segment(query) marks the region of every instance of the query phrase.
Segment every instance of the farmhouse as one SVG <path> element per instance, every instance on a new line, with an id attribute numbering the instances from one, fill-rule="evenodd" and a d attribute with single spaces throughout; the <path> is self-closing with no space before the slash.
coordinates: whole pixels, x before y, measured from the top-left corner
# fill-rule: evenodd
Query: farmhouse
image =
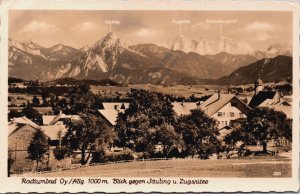
<path id="1" fill-rule="evenodd" d="M 42 163 L 43 168 L 49 167 L 53 169 L 57 168 L 58 164 L 62 167 L 68 167 L 71 163 L 71 159 L 67 158 L 59 162 L 55 158 L 53 154 L 53 150 L 59 141 L 58 133 L 61 131 L 63 135 L 67 130 L 65 126 L 62 121 L 63 118 L 68 118 L 72 116 L 66 115 L 60 114 L 62 115 L 43 115 L 43 122 L 45 125 L 40 126 L 30 120 L 26 117 L 21 117 L 12 119 L 8 126 L 9 131 L 8 136 L 8 144 L 9 151 L 14 162 L 12 168 L 15 172 L 22 171 L 30 171 L 35 168 L 35 163 L 27 159 L 28 155 L 27 153 L 27 149 L 32 139 L 36 129 L 41 129 L 45 134 L 48 137 L 49 149 L 47 156 Z M 78 115 L 72 115 L 73 118 L 78 118 Z"/>
<path id="2" fill-rule="evenodd" d="M 108 122 L 111 126 L 115 126 L 118 115 L 120 112 L 124 112 L 129 107 L 129 103 L 119 102 L 106 102 L 101 104 L 103 104 L 103 109 L 100 109 L 98 110 L 100 114 L 104 119 L 108 121 Z"/>
<path id="3" fill-rule="evenodd" d="M 39 126 L 26 117 L 20 117 L 18 118 L 14 118 L 10 123 L 9 121 L 8 130 L 8 148 L 9 152 L 13 155 L 10 156 L 14 159 L 15 162 L 14 162 L 12 167 L 15 171 L 23 169 L 31 169 L 33 164 L 33 163 L 29 161 L 28 162 L 26 158 L 27 156 L 27 148 L 29 145 L 35 131 Z"/>
<path id="4" fill-rule="evenodd" d="M 203 103 L 200 105 L 200 109 L 204 111 L 208 116 L 213 118 L 217 120 L 219 127 L 219 129 L 227 128 L 231 127 L 230 126 L 231 121 L 242 118 L 246 118 L 246 116 L 251 109 L 251 108 L 235 95 L 231 94 L 223 94 L 222 95 L 220 91 L 219 92 L 213 95 Z"/>
<path id="5" fill-rule="evenodd" d="M 64 120 L 67 119 L 71 119 L 78 120 L 81 118 L 77 115 L 66 115 L 62 113 L 61 113 L 57 115 L 43 115 L 42 117 L 43 121 L 43 125 L 41 126 L 40 126 L 43 132 L 48 136 L 50 141 L 49 142 L 51 146 L 57 146 L 59 142 L 59 138 L 58 135 L 60 132 L 63 137 L 66 132 L 67 132 L 67 129 L 64 124 Z"/>

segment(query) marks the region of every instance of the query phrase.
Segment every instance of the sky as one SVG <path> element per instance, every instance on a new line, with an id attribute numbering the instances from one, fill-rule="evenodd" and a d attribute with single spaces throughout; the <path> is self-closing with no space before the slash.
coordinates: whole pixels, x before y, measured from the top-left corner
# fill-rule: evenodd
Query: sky
<path id="1" fill-rule="evenodd" d="M 109 25 L 104 21 L 119 20 L 119 24 L 112 25 L 112 31 L 124 42 L 129 45 L 145 43 L 152 43 L 164 46 L 167 46 L 170 40 L 179 34 L 179 24 L 175 22 L 181 21 L 186 22 L 181 27 L 181 35 L 191 38 L 203 38 L 209 40 L 217 40 L 220 33 L 220 27 L 222 22 L 222 36 L 250 45 L 255 50 L 264 50 L 271 44 L 277 43 L 288 45 L 292 45 L 292 13 L 281 11 L 110 11 L 106 10 L 88 11 L 66 11 L 48 10 L 44 11 L 30 10 L 12 10 L 9 14 L 9 37 L 22 42 L 30 40 L 44 47 L 50 47 L 60 43 L 76 48 L 80 48 L 86 46 L 91 46 L 110 31 Z"/>

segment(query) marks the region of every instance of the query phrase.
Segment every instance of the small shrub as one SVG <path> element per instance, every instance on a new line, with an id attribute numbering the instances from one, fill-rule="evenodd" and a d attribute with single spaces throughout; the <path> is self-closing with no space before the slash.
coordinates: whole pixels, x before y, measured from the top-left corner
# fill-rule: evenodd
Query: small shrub
<path id="1" fill-rule="evenodd" d="M 150 158 L 150 154 L 146 152 L 141 152 L 137 154 L 139 160 L 140 159 L 149 159 Z"/>
<path id="2" fill-rule="evenodd" d="M 150 156 L 150 158 L 165 158 L 165 155 L 161 152 L 154 152 L 156 153 L 152 153 Z"/>
<path id="3" fill-rule="evenodd" d="M 101 163 L 105 162 L 103 160 L 105 156 L 105 152 L 104 150 L 100 150 L 98 151 L 97 151 L 92 154 L 92 158 L 91 163 Z"/>
<path id="4" fill-rule="evenodd" d="M 177 147 L 173 147 L 167 155 L 168 159 L 169 158 L 175 157 L 178 158 L 182 157 L 182 153 L 180 152 L 179 151 Z"/>

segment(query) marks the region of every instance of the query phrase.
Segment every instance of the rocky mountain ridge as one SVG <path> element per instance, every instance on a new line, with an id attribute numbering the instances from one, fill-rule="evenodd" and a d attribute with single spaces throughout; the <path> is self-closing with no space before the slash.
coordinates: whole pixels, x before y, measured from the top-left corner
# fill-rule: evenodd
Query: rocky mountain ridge
<path id="1" fill-rule="evenodd" d="M 248 54 L 242 55 L 223 52 L 215 54 L 210 54 L 200 55 L 199 53 L 209 53 L 212 48 L 211 44 L 203 39 L 197 42 L 192 41 L 188 48 L 184 42 L 190 41 L 183 37 L 179 37 L 172 49 L 158 46 L 154 44 L 141 44 L 128 46 L 112 32 L 110 32 L 90 47 L 86 47 L 78 49 L 59 44 L 49 48 L 45 48 L 31 41 L 22 43 L 9 39 L 9 75 L 15 77 L 26 79 L 38 79 L 43 81 L 47 81 L 67 77 L 81 79 L 92 79 L 96 80 L 105 79 L 110 79 L 122 83 L 145 83 L 160 84 L 193 83 L 205 79 L 216 79 L 228 75 L 235 70 L 239 68 L 250 64 L 258 60 L 258 57 Z M 279 45 L 269 46 L 268 52 L 256 52 L 257 55 L 271 57 L 282 53 L 287 54 L 286 49 Z M 223 49 L 227 50 L 233 45 L 229 42 L 223 44 Z M 28 68 L 32 70 L 30 73 L 23 71 Z M 188 51 L 191 45 L 195 50 Z"/>

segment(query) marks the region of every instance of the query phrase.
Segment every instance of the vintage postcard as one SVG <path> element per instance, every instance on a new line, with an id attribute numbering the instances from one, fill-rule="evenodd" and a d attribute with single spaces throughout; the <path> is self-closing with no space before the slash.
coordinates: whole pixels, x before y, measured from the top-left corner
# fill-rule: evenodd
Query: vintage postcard
<path id="1" fill-rule="evenodd" d="M 299 187 L 299 23 L 299 4 L 291 2 L 216 1 L 27 1 L 1 1 L 1 51 L 0 93 L 1 99 L 0 192 L 190 192 L 237 192 L 279 192 L 298 191 Z"/>

